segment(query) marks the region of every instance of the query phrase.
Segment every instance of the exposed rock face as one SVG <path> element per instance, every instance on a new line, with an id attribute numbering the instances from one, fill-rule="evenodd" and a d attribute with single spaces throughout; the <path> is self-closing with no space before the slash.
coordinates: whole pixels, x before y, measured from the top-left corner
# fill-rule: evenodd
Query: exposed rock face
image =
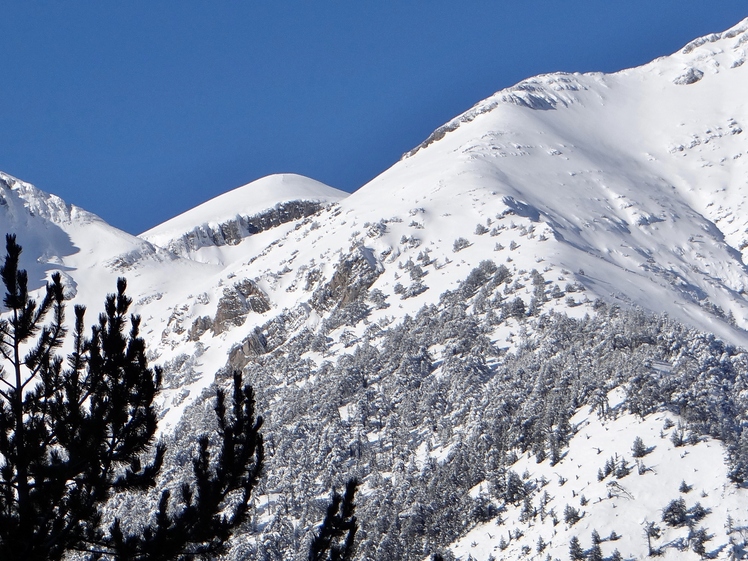
<path id="1" fill-rule="evenodd" d="M 287 310 L 260 327 L 256 327 L 240 344 L 233 347 L 229 353 L 228 367 L 232 370 L 242 369 L 248 363 L 250 358 L 273 352 L 289 340 L 290 335 L 298 330 L 301 325 L 309 318 L 309 306 L 304 305 L 292 310 Z"/>
<path id="2" fill-rule="evenodd" d="M 231 370 L 241 370 L 248 362 L 248 357 L 252 356 L 256 356 L 264 354 L 268 351 L 267 344 L 267 339 L 260 328 L 255 328 L 242 342 L 242 344 L 233 348 L 229 354 L 228 365 Z"/>
<path id="3" fill-rule="evenodd" d="M 203 224 L 175 239 L 168 243 L 167 249 L 179 255 L 186 256 L 190 251 L 194 251 L 204 247 L 216 246 L 235 245 L 248 236 L 276 227 L 282 224 L 310 216 L 323 208 L 323 204 L 315 201 L 298 201 L 283 202 L 272 209 L 253 216 L 244 216 L 238 215 L 235 219 L 224 222 L 218 225 Z"/>
<path id="4" fill-rule="evenodd" d="M 312 308 L 320 312 L 328 311 L 337 306 L 341 308 L 363 296 L 382 272 L 382 268 L 368 248 L 361 247 L 339 263 L 330 281 L 319 288 L 315 291 L 310 302 Z"/>
<path id="5" fill-rule="evenodd" d="M 249 312 L 262 313 L 269 311 L 271 307 L 266 295 L 254 282 L 249 279 L 245 279 L 224 290 L 224 294 L 219 301 L 216 315 L 213 321 L 212 328 L 215 334 L 221 333 L 232 327 L 237 327 L 243 325 Z"/>
<path id="6" fill-rule="evenodd" d="M 248 362 L 248 357 L 262 355 L 273 351 L 287 341 L 289 333 L 293 332 L 307 316 L 311 308 L 319 313 L 335 309 L 339 310 L 365 297 L 369 289 L 383 270 L 370 249 L 364 247 L 360 247 L 340 261 L 331 279 L 314 292 L 308 306 L 301 306 L 294 311 L 281 314 L 261 327 L 253 330 L 240 344 L 231 350 L 228 362 L 231 369 L 242 369 Z M 214 322 L 214 331 L 218 330 L 219 316 L 224 327 L 228 325 L 240 325 L 245 321 L 247 314 L 242 308 L 236 293 L 228 289 L 219 303 L 219 311 Z"/>
<path id="7" fill-rule="evenodd" d="M 213 320 L 208 316 L 200 316 L 194 320 L 188 333 L 188 341 L 197 341 L 207 331 L 212 328 L 213 324 Z"/>

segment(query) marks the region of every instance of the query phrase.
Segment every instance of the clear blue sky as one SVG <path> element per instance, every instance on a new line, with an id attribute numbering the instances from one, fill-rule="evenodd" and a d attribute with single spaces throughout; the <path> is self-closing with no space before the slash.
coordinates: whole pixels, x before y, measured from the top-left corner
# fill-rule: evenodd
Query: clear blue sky
<path id="1" fill-rule="evenodd" d="M 351 192 L 387 168 L 440 125 L 496 91 L 532 75 L 554 71 L 612 71 L 637 65 L 674 51 L 696 36 L 726 29 L 748 16 L 747 0 L 672 0 L 460 1 L 246 1 L 69 1 L 4 2 L 0 9 L 0 169 L 100 215 L 115 226 L 136 234 L 223 192 L 273 172 L 296 172 Z"/>

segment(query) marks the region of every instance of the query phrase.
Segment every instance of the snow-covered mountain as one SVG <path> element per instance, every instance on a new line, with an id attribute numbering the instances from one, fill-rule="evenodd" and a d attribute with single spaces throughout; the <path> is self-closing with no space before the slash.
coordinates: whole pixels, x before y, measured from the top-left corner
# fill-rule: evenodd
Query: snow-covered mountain
<path id="1" fill-rule="evenodd" d="M 98 217 L 5 174 L 0 175 L 0 225 L 18 236 L 35 289 L 52 270 L 62 270 L 72 298 L 95 311 L 117 277 L 126 275 L 153 362 L 165 365 L 166 379 L 160 402 L 163 434 L 190 440 L 189 421 L 204 412 L 205 389 L 230 369 L 244 369 L 257 387 L 276 448 L 269 453 L 268 487 L 254 527 L 277 538 L 304 531 L 316 515 L 284 495 L 290 488 L 312 498 L 341 478 L 342 465 L 364 478 L 363 509 L 370 514 L 391 498 L 406 469 L 425 486 L 451 469 L 462 448 L 497 463 L 459 492 L 459 501 L 501 502 L 495 479 L 515 453 L 518 469 L 531 471 L 529 457 L 540 458 L 535 440 L 505 440 L 496 455 L 481 446 L 480 431 L 523 408 L 516 404 L 482 418 L 478 402 L 511 401 L 496 376 L 520 383 L 502 369 L 525 360 L 545 344 L 544 326 L 564 313 L 582 334 L 594 320 L 604 330 L 617 322 L 616 306 L 663 315 L 734 345 L 748 346 L 748 213 L 748 110 L 747 19 L 728 31 L 698 39 L 672 55 L 616 74 L 548 74 L 498 92 L 443 126 L 391 168 L 351 195 L 297 175 L 272 175 L 224 194 L 136 237 L 113 228 Z M 623 374 L 584 378 L 563 388 L 572 397 L 561 406 L 577 434 L 558 437 L 558 445 L 569 446 L 567 463 L 539 464 L 535 477 L 571 479 L 573 458 L 591 455 L 579 432 L 587 426 L 595 443 L 604 432 L 621 434 L 605 444 L 602 460 L 630 449 L 634 422 L 630 405 L 640 399 L 636 376 L 669 373 L 678 379 L 693 367 L 669 341 L 668 326 L 653 335 L 625 340 L 632 357 Z M 698 347 L 698 368 L 711 369 L 703 355 L 720 361 L 738 411 L 730 413 L 733 428 L 718 436 L 713 421 L 694 425 L 696 445 L 705 433 L 723 439 L 688 449 L 697 466 L 707 465 L 716 450 L 730 460 L 703 484 L 706 494 L 727 483 L 725 474 L 738 465 L 742 432 L 748 460 L 748 434 L 737 366 L 744 357 L 733 348 L 707 342 Z M 545 558 L 546 548 L 524 551 L 557 530 L 536 522 L 496 550 L 491 516 L 464 538 L 465 521 L 452 521 L 435 537 L 421 529 L 421 557 L 451 542 L 459 555 Z M 636 500 L 633 511 L 619 501 L 610 502 L 636 519 L 623 530 L 609 527 L 615 518 L 602 513 L 589 528 L 624 532 L 629 555 L 641 555 L 639 512 L 664 507 Z M 684 423 L 695 423 L 692 411 L 662 388 L 656 405 L 638 412 L 642 435 L 677 409 Z M 588 421 L 579 408 L 601 394 L 623 395 L 620 415 L 607 427 Z M 318 476 L 301 478 L 281 437 L 300 440 Z M 728 510 L 737 529 L 748 526 L 738 507 L 746 491 L 724 487 Z M 447 389 L 453 401 L 431 405 L 442 414 L 432 417 L 409 402 L 433 399 Z M 607 482 L 594 482 L 584 471 L 585 497 L 603 502 Z M 418 503 L 412 495 L 395 518 L 411 525 Z M 276 528 L 281 501 L 294 520 L 293 530 Z M 557 344 L 557 354 L 580 352 L 575 336 Z M 568 502 L 581 490 L 570 484 L 551 493 Z M 566 532 L 547 550 L 560 557 L 568 549 Z M 680 465 L 677 451 L 667 457 L 658 444 L 657 461 Z M 616 346 L 594 369 L 622 360 Z M 505 500 L 503 519 L 519 520 L 520 512 Z M 388 559 L 386 548 L 361 547 L 372 558 Z M 399 550 L 403 558 L 418 558 L 412 541 Z M 557 421 L 547 421 L 544 434 L 557 434 Z M 646 485 L 627 491 L 633 496 L 648 493 Z M 678 327 L 680 335 L 694 338 L 696 331 Z M 732 531 L 719 534 L 724 543 L 735 538 Z M 376 541 L 371 523 L 362 534 Z M 333 443 L 346 450 L 323 454 Z M 688 467 L 661 471 L 670 477 Z M 247 549 L 262 542 L 246 537 Z M 606 312 L 611 321 L 591 319 Z M 309 437 L 310 427 L 326 436 Z M 303 401 L 317 395 L 324 404 Z M 391 536 L 390 526 L 376 531 Z"/>

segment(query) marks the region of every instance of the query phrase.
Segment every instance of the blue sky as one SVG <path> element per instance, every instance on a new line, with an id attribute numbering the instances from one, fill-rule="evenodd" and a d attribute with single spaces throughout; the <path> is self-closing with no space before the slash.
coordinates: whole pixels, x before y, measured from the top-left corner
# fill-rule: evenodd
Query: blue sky
<path id="1" fill-rule="evenodd" d="M 695 1 L 583 0 L 519 2 L 492 1 L 331 1 L 112 2 L 72 1 L 3 3 L 0 10 L 3 31 L 0 46 L 0 169 L 102 216 L 108 223 L 137 234 L 214 196 L 273 172 L 296 172 L 351 192 L 386 169 L 443 123 L 494 92 L 535 74 L 556 71 L 616 71 L 671 53 L 695 37 L 724 30 L 748 16 L 746 0 Z"/>

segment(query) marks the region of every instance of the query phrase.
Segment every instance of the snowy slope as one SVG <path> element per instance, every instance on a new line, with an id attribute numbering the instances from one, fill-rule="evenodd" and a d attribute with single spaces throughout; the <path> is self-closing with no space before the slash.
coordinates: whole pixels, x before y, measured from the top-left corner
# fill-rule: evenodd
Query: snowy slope
<path id="1" fill-rule="evenodd" d="M 63 274 L 65 283 L 71 296 L 77 295 L 79 283 L 86 288 L 77 301 L 87 304 L 100 304 L 106 292 L 113 290 L 117 276 L 125 275 L 137 262 L 154 268 L 152 278 L 164 274 L 163 267 L 179 266 L 173 256 L 136 237 L 110 226 L 99 217 L 74 205 L 69 205 L 57 196 L 46 193 L 29 184 L 0 172 L 0 223 L 5 233 L 14 233 L 24 250 L 21 265 L 29 271 L 31 289 L 38 289 L 51 271 L 60 270 Z"/>
<path id="2" fill-rule="evenodd" d="M 587 289 L 586 300 L 601 297 L 662 312 L 737 343 L 747 344 L 748 304 L 744 296 L 747 274 L 741 253 L 748 224 L 740 211 L 746 194 L 747 135 L 741 132 L 748 115 L 742 96 L 748 84 L 748 71 L 744 65 L 745 21 L 729 31 L 694 42 L 680 52 L 635 69 L 612 74 L 553 74 L 530 79 L 491 97 L 438 130 L 429 141 L 387 171 L 303 227 L 285 227 L 239 239 L 234 246 L 203 246 L 185 256 L 225 266 L 223 275 L 256 280 L 276 310 L 297 309 L 334 276 L 337 266 L 352 255 L 365 255 L 379 274 L 371 287 L 392 296 L 398 283 L 408 289 L 399 267 L 428 248 L 433 263 L 424 282 L 429 290 L 397 304 L 401 313 L 412 313 L 464 278 L 465 270 L 488 258 L 507 263 L 515 271 L 537 269 L 561 286 L 578 283 Z M 214 206 L 217 223 L 233 213 L 233 195 L 213 201 L 144 234 L 143 238 L 168 246 L 177 234 L 211 221 Z M 268 321 L 267 314 L 247 319 L 245 332 Z M 454 242 L 462 237 L 465 248 L 455 253 Z"/>
<path id="3" fill-rule="evenodd" d="M 727 472 L 723 461 L 726 453 L 721 442 L 707 438 L 697 438 L 694 442 L 675 445 L 671 437 L 680 431 L 678 418 L 668 413 L 651 414 L 642 419 L 617 410 L 623 393 L 615 389 L 609 396 L 611 408 L 603 418 L 584 407 L 571 419 L 577 430 L 561 460 L 553 466 L 549 458 L 539 463 L 529 454 L 519 458 L 510 468 L 527 484 L 532 511 L 523 513 L 523 504 L 504 504 L 505 510 L 497 519 L 478 525 L 453 545 L 454 554 L 462 560 L 471 556 L 477 561 L 483 561 L 492 556 L 497 560 L 530 559 L 569 559 L 569 543 L 575 535 L 585 550 L 592 548 L 591 532 L 596 531 L 602 539 L 601 550 L 606 559 L 617 549 L 624 559 L 646 559 L 649 551 L 644 531 L 646 523 L 654 523 L 661 529 L 661 537 L 651 540 L 662 559 L 701 559 L 694 551 L 687 524 L 673 525 L 663 522 L 662 514 L 670 502 L 682 498 L 689 510 L 699 504 L 706 510 L 705 516 L 690 516 L 693 528 L 707 527 L 712 538 L 705 544 L 705 550 L 720 558 L 741 558 L 745 551 L 740 547 L 748 533 L 748 490 L 726 484 Z M 637 437 L 642 439 L 647 452 L 640 458 L 633 457 L 632 444 Z M 474 496 L 488 495 L 488 482 L 483 482 L 473 489 Z M 563 516 L 568 506 L 578 511 L 579 521 Z M 605 474 L 605 465 L 608 461 L 615 466 L 613 473 Z"/>
<path id="4" fill-rule="evenodd" d="M 470 233 L 475 223 L 492 217 L 507 206 L 551 229 L 555 241 L 536 256 L 576 272 L 581 268 L 589 274 L 579 280 L 601 297 L 624 299 L 650 309 L 659 309 L 729 338 L 736 337 L 703 311 L 707 301 L 733 314 L 739 326 L 746 327 L 745 268 L 739 252 L 745 247 L 746 218 L 741 209 L 746 198 L 748 139 L 741 127 L 748 119 L 743 93 L 748 85 L 748 70 L 741 62 L 745 57 L 746 21 L 732 30 L 689 45 L 683 51 L 640 68 L 609 75 L 548 75 L 532 79 L 496 94 L 442 128 L 435 138 L 443 137 L 418 150 L 346 200 L 343 208 L 370 209 L 379 198 L 402 202 L 401 208 L 424 206 L 440 224 L 433 229 L 462 228 L 463 235 Z M 692 84 L 683 84 L 680 77 L 691 72 L 702 79 Z M 441 216 L 448 211 L 454 218 Z"/>

